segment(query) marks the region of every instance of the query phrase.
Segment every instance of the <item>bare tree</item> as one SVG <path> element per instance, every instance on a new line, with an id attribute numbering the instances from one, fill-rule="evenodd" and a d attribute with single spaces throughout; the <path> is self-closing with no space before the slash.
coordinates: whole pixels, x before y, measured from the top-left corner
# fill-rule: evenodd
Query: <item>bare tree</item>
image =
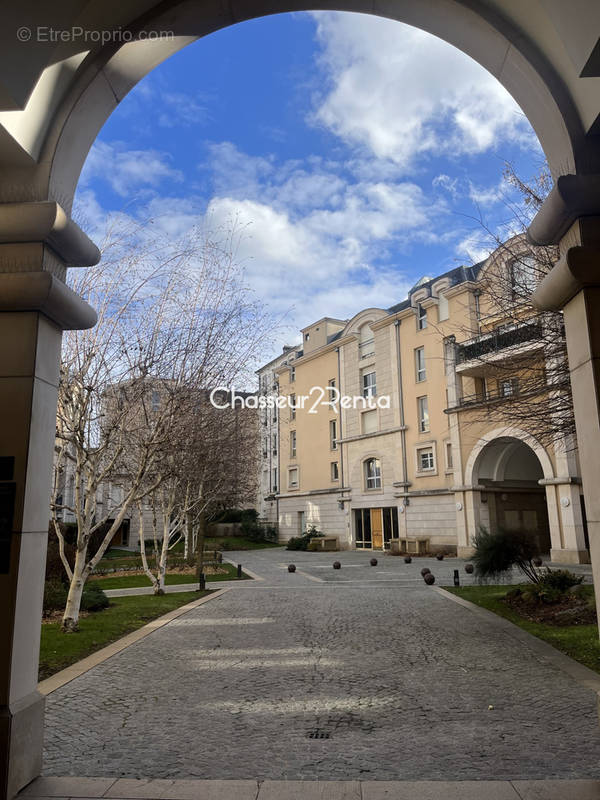
<path id="1" fill-rule="evenodd" d="M 171 441 L 176 444 L 165 457 L 169 461 L 168 476 L 151 494 L 152 516 L 152 532 L 154 568 L 150 568 L 145 550 L 144 514 L 140 504 L 138 511 L 140 522 L 140 548 L 144 570 L 151 581 L 156 595 L 164 592 L 168 552 L 183 539 L 185 559 L 196 551 L 199 571 L 202 571 L 203 538 L 207 513 L 215 507 L 234 506 L 254 500 L 256 490 L 257 412 L 237 407 L 218 408 L 211 404 L 208 391 L 193 391 L 186 412 L 179 417 L 180 437 Z"/>
<path id="2" fill-rule="evenodd" d="M 552 182 L 545 166 L 531 181 L 521 180 L 510 164 L 505 167 L 505 180 L 517 193 L 517 200 L 505 200 L 510 213 L 510 237 L 485 228 L 494 249 L 481 273 L 476 330 L 465 328 L 458 337 L 457 356 L 459 361 L 480 363 L 482 378 L 473 380 L 472 393 L 462 396 L 461 407 L 469 410 L 468 422 L 492 421 L 523 427 L 542 442 L 572 449 L 576 444 L 569 370 L 562 312 L 541 312 L 532 305 L 531 296 L 539 281 L 552 269 L 558 257 L 557 248 L 535 246 L 528 243 L 525 233 L 528 223 L 543 201 Z"/>
<path id="3" fill-rule="evenodd" d="M 235 260 L 232 237 L 222 243 L 195 231 L 179 241 L 158 242 L 140 237 L 137 229 L 133 235 L 109 240 L 99 266 L 75 275 L 74 288 L 99 310 L 99 324 L 90 331 L 69 331 L 64 341 L 58 409 L 54 490 L 50 507 L 61 555 L 70 583 L 62 630 L 77 631 L 82 592 L 86 581 L 99 562 L 130 509 L 173 477 L 167 454 L 179 437 L 180 421 L 185 415 L 191 393 L 202 385 L 230 380 L 251 364 L 269 322 L 244 285 L 242 272 Z M 66 513 L 77 523 L 77 538 L 74 564 L 67 561 L 60 521 Z M 109 504 L 102 502 L 102 488 L 108 483 L 121 487 Z M 101 541 L 94 553 L 88 551 L 92 536 L 101 532 Z M 65 475 L 69 473 L 73 492 L 65 492 Z"/>

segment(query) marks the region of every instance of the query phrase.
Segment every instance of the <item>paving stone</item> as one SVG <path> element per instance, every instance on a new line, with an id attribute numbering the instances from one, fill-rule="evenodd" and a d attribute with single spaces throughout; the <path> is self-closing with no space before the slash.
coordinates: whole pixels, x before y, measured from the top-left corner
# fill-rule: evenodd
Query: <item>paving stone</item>
<path id="1" fill-rule="evenodd" d="M 266 781 L 261 784 L 257 800 L 361 800 L 361 790 L 360 783 L 353 781 L 339 781 L 335 782 L 321 781 Z"/>
<path id="2" fill-rule="evenodd" d="M 273 550 L 233 554 L 234 559 L 266 579 L 255 583 L 246 581 L 158 630 L 47 696 L 45 775 L 102 775 L 114 778 L 361 781 L 459 781 L 557 779 L 600 779 L 600 740 L 595 693 L 505 629 L 438 594 L 415 576 L 423 562 L 449 582 L 460 561 L 415 560 L 408 566 L 399 558 L 382 557 L 380 576 L 368 563 L 371 553 L 302 554 Z M 306 575 L 286 572 L 291 559 Z M 342 562 L 342 570 L 325 569 L 335 557 Z M 60 796 L 87 796 L 79 791 L 60 792 Z"/>
<path id="3" fill-rule="evenodd" d="M 118 798 L 150 800 L 255 800 L 258 790 L 257 782 L 250 780 L 245 781 L 237 780 L 226 781 L 222 780 L 196 781 L 186 780 L 144 780 L 120 779 L 115 782 L 105 796 L 109 798 Z"/>
<path id="4" fill-rule="evenodd" d="M 445 781 L 397 782 L 382 782 L 364 781 L 362 785 L 362 800 L 521 800 L 517 791 L 509 782 L 489 781 L 466 782 L 462 781 L 450 782 Z M 562 800 L 567 800 L 565 795 Z"/>

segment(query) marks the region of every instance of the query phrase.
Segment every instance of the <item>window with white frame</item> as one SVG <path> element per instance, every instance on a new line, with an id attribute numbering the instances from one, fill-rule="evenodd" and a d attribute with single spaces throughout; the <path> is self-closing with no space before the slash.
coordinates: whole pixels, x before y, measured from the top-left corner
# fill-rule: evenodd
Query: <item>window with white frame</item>
<path id="1" fill-rule="evenodd" d="M 377 409 L 372 409 L 361 413 L 361 430 L 362 434 L 371 434 L 377 431 L 378 427 Z"/>
<path id="2" fill-rule="evenodd" d="M 432 445 L 427 447 L 419 448 L 417 450 L 417 472 L 431 472 L 435 470 L 435 464 L 434 451 Z"/>
<path id="3" fill-rule="evenodd" d="M 419 303 L 417 306 L 417 330 L 423 330 L 427 328 L 427 310 Z"/>
<path id="4" fill-rule="evenodd" d="M 428 400 L 428 396 L 422 396 L 417 398 L 418 418 L 419 432 L 424 432 L 429 431 L 429 421 Z"/>
<path id="5" fill-rule="evenodd" d="M 338 481 L 339 479 L 339 469 L 338 462 L 331 462 L 331 481 Z"/>
<path id="6" fill-rule="evenodd" d="M 277 468 L 273 468 L 272 481 L 272 490 L 277 493 L 278 488 L 277 479 L 278 475 L 277 474 Z"/>
<path id="7" fill-rule="evenodd" d="M 517 379 L 513 378 L 506 379 L 498 380 L 499 393 L 501 397 L 510 397 L 517 393 L 518 385 Z"/>
<path id="8" fill-rule="evenodd" d="M 299 483 L 298 474 L 298 469 L 299 468 L 295 467 L 288 470 L 288 488 L 292 489 L 294 488 L 298 488 Z"/>
<path id="9" fill-rule="evenodd" d="M 289 398 L 290 410 L 290 419 L 292 420 L 296 418 L 296 396 L 295 394 L 291 394 Z"/>
<path id="10" fill-rule="evenodd" d="M 290 457 L 295 459 L 296 455 L 296 445 L 297 441 L 296 432 L 295 430 L 290 432 Z"/>
<path id="11" fill-rule="evenodd" d="M 372 331 L 370 325 L 366 324 L 360 328 L 359 337 L 359 357 L 362 359 L 374 355 L 375 351 L 374 336 Z"/>
<path id="12" fill-rule="evenodd" d="M 364 398 L 372 397 L 376 396 L 377 392 L 376 383 L 376 371 L 370 371 L 368 372 L 362 372 L 362 393 Z"/>
<path id="13" fill-rule="evenodd" d="M 273 434 L 273 440 L 272 438 L 273 446 L 273 455 L 277 455 L 277 434 Z"/>
<path id="14" fill-rule="evenodd" d="M 381 489 L 381 470 L 380 461 L 375 458 L 369 458 L 364 463 L 365 484 L 366 490 L 377 489 Z"/>
<path id="15" fill-rule="evenodd" d="M 525 256 L 513 261 L 510 267 L 511 273 L 511 279 L 513 294 L 519 296 L 528 296 L 535 290 L 537 283 L 537 274 L 538 270 L 535 259 L 531 257 Z"/>
<path id="16" fill-rule="evenodd" d="M 330 420 L 329 424 L 330 444 L 330 450 L 337 450 L 337 420 L 333 419 L 335 420 Z"/>
<path id="17" fill-rule="evenodd" d="M 449 440 L 445 443 L 446 463 L 446 470 L 453 470 L 453 451 L 452 444 Z"/>
<path id="18" fill-rule="evenodd" d="M 290 382 L 294 382 L 296 379 L 296 370 L 295 366 L 291 366 L 290 369 Z"/>
<path id="19" fill-rule="evenodd" d="M 449 317 L 449 304 L 448 299 L 442 292 L 438 292 L 438 317 L 439 321 L 447 320 Z"/>
<path id="20" fill-rule="evenodd" d="M 416 378 L 417 382 L 421 382 L 426 380 L 426 375 L 425 356 L 424 347 L 420 347 L 415 349 L 415 362 Z"/>
<path id="21" fill-rule="evenodd" d="M 160 407 L 160 394 L 155 388 L 152 392 L 152 412 L 157 413 Z"/>

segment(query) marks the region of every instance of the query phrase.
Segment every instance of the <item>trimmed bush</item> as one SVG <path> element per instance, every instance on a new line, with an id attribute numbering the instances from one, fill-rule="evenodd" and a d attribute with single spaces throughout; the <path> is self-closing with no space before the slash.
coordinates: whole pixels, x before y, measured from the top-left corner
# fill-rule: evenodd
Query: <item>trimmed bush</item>
<path id="1" fill-rule="evenodd" d="M 67 586 L 60 580 L 55 579 L 46 581 L 44 586 L 43 609 L 44 615 L 54 611 L 59 611 L 64 609 L 66 604 L 68 591 Z"/>
<path id="2" fill-rule="evenodd" d="M 291 537 L 288 541 L 286 547 L 287 550 L 298 550 L 307 551 L 309 546 L 310 540 L 314 538 L 322 537 L 324 534 L 315 528 L 317 527 L 311 526 L 305 533 L 297 537 Z"/>
<path id="3" fill-rule="evenodd" d="M 99 611 L 108 607 L 109 605 L 109 599 L 101 588 L 95 584 L 85 585 L 83 590 L 81 604 L 81 610 L 90 612 Z"/>

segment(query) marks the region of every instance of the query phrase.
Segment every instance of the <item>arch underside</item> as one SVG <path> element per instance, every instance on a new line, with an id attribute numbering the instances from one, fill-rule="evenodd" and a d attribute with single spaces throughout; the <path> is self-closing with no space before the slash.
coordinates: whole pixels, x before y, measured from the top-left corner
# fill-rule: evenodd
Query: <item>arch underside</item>
<path id="1" fill-rule="evenodd" d="M 418 27 L 449 42 L 476 60 L 503 84 L 523 110 L 537 134 L 555 175 L 590 169 L 592 162 L 579 101 L 546 55 L 553 36 L 552 20 L 545 20 L 546 40 L 541 44 L 524 32 L 532 15 L 531 2 L 522 20 L 499 14 L 491 0 L 480 0 L 467 5 L 458 0 L 404 1 L 340 0 L 336 2 L 297 2 L 289 0 L 285 4 L 253 0 L 225 5 L 218 0 L 209 3 L 183 2 L 153 4 L 124 0 L 119 11 L 102 11 L 97 3 L 88 4 L 89 12 L 95 11 L 95 27 L 110 28 L 122 23 L 128 12 L 131 31 L 171 31 L 177 38 L 106 45 L 87 53 L 77 43 L 56 47 L 50 64 L 37 81 L 30 75 L 30 91 L 23 109 L 0 113 L 0 162 L 4 162 L 4 175 L 0 187 L 0 202 L 45 200 L 51 197 L 69 212 L 81 168 L 100 129 L 122 98 L 147 74 L 169 56 L 196 39 L 231 24 L 277 12 L 319 9 L 332 9 L 376 14 Z M 537 15 L 551 17 L 553 13 L 536 4 Z M 513 17 L 520 15 L 512 8 Z"/>

